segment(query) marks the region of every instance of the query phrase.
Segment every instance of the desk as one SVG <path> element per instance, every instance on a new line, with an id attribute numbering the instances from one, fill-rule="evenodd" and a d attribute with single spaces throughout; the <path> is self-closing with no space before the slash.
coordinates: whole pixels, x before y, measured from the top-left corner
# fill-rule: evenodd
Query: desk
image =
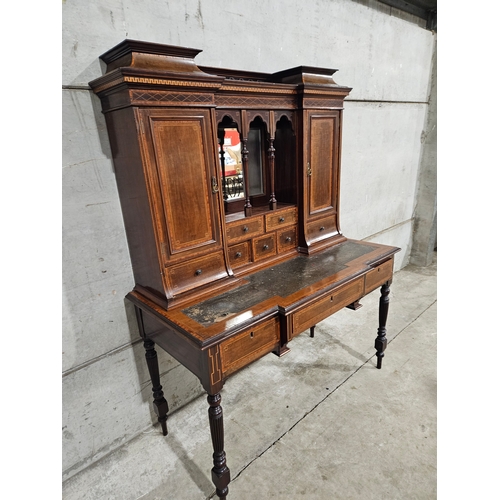
<path id="1" fill-rule="evenodd" d="M 214 450 L 214 462 L 212 477 L 219 498 L 227 498 L 230 475 L 225 458 L 223 417 L 220 391 L 230 375 L 270 352 L 283 357 L 290 349 L 287 344 L 297 335 L 308 329 L 313 337 L 315 325 L 343 307 L 359 308 L 359 299 L 381 286 L 378 330 L 375 342 L 377 368 L 381 368 L 386 346 L 386 325 L 389 303 L 389 286 L 392 280 L 394 255 L 399 248 L 352 240 L 348 240 L 309 256 L 299 255 L 284 262 L 245 276 L 239 286 L 203 301 L 167 310 L 135 290 L 126 296 L 135 306 L 141 335 L 143 339 L 152 382 L 155 408 L 164 435 L 167 435 L 167 419 L 168 405 L 163 395 L 155 346 L 160 346 L 197 376 L 208 394 L 210 428 Z"/>
<path id="2" fill-rule="evenodd" d="M 99 57 L 106 63 L 106 74 L 88 83 L 100 99 L 106 121 L 135 282 L 134 289 L 126 296 L 135 306 L 152 382 L 155 413 L 166 436 L 168 405 L 161 387 L 156 346 L 160 346 L 199 378 L 208 395 L 210 428 L 214 450 L 212 476 L 219 499 L 227 498 L 230 475 L 225 456 L 223 418 L 220 393 L 227 377 L 268 353 L 284 356 L 292 339 L 307 329 L 313 337 L 316 324 L 342 308 L 359 309 L 361 297 L 381 286 L 378 335 L 375 340 L 377 367 L 381 368 L 386 346 L 386 323 L 394 257 L 399 248 L 347 239 L 340 230 L 340 171 L 343 104 L 351 89 L 332 80 L 336 69 L 300 66 L 270 74 L 196 66 L 194 59 L 200 50 L 126 39 Z M 224 143 L 228 134 L 241 142 L 242 197 L 235 200 L 225 180 Z"/>

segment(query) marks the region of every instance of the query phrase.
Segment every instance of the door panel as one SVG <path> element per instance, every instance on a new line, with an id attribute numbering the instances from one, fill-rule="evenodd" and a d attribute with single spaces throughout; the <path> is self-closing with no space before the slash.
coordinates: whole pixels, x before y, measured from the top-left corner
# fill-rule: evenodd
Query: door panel
<path id="1" fill-rule="evenodd" d="M 308 138 L 309 150 L 307 156 L 307 168 L 306 173 L 308 181 L 308 189 L 307 218 L 313 218 L 317 216 L 330 215 L 337 211 L 337 175 L 339 131 L 339 111 L 317 112 L 308 112 Z"/>
<path id="2" fill-rule="evenodd" d="M 155 193 L 160 217 L 163 221 L 161 231 L 164 251 L 168 254 L 168 258 L 187 257 L 191 254 L 205 253 L 221 247 L 220 220 L 217 195 L 212 192 L 212 180 L 216 175 L 213 165 L 213 147 L 209 110 L 156 110 L 142 110 L 144 128 L 151 137 L 152 146 L 148 150 L 150 174 L 158 183 L 152 182 L 151 186 L 159 185 L 159 191 Z"/>

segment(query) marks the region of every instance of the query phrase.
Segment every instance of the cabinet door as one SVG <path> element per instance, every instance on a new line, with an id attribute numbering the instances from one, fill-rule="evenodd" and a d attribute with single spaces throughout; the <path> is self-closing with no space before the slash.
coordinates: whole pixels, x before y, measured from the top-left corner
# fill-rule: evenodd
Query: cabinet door
<path id="1" fill-rule="evenodd" d="M 218 183 L 216 179 L 214 144 L 209 110 L 201 109 L 156 109 L 139 110 L 148 179 L 161 253 L 166 261 L 175 261 L 200 255 L 222 248 L 221 232 L 220 207 L 218 197 Z"/>
<path id="2" fill-rule="evenodd" d="M 340 111 L 317 111 L 306 111 L 305 122 L 306 120 L 305 133 L 307 146 L 305 152 L 305 175 L 306 197 L 305 210 L 306 220 L 312 220 L 337 213 L 338 207 L 338 182 L 340 127 Z"/>

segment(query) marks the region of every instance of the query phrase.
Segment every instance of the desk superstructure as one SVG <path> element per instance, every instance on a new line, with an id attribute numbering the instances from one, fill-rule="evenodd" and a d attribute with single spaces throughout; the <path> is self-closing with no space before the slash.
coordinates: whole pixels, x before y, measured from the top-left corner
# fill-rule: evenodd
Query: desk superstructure
<path id="1" fill-rule="evenodd" d="M 343 101 L 352 89 L 335 84 L 332 69 L 301 66 L 270 74 L 196 66 L 194 59 L 199 50 L 126 39 L 100 57 L 108 67 L 105 75 L 89 83 L 100 99 L 106 120 L 136 286 L 126 297 L 134 304 L 152 383 L 155 410 L 165 436 L 168 407 L 160 381 L 156 345 L 164 349 L 199 378 L 208 395 L 210 428 L 214 450 L 212 476 L 219 499 L 227 498 L 230 475 L 224 450 L 224 433 L 220 391 L 230 375 L 272 351 L 280 357 L 289 351 L 288 342 L 307 329 L 313 337 L 316 324 L 342 308 L 358 309 L 362 297 L 381 286 L 378 330 L 375 342 L 377 367 L 381 369 L 386 343 L 386 324 L 394 256 L 399 248 L 347 239 L 340 231 L 339 218 L 340 165 Z"/>

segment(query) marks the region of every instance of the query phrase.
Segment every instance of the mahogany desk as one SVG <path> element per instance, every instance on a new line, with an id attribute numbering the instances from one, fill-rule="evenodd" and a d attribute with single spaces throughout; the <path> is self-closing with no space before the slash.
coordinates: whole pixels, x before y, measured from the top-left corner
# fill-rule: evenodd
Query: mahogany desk
<path id="1" fill-rule="evenodd" d="M 340 229 L 340 169 L 344 100 L 352 89 L 334 82 L 335 69 L 303 66 L 267 73 L 198 66 L 194 59 L 201 50 L 126 39 L 99 57 L 106 65 L 106 73 L 88 84 L 99 97 L 106 122 L 135 283 L 127 298 L 134 303 L 152 382 L 155 409 L 165 436 L 168 405 L 161 387 L 155 344 L 161 347 L 197 376 L 208 394 L 210 428 L 214 448 L 212 476 L 218 497 L 226 499 L 230 477 L 224 450 L 224 434 L 220 392 L 228 376 L 271 351 L 282 357 L 294 337 L 309 328 L 313 337 L 315 325 L 343 307 L 358 308 L 360 298 L 381 286 L 379 325 L 375 347 L 380 369 L 386 346 L 386 322 L 394 256 L 398 248 L 346 239 Z M 225 156 L 231 152 L 240 175 L 237 185 L 227 173 Z"/>

